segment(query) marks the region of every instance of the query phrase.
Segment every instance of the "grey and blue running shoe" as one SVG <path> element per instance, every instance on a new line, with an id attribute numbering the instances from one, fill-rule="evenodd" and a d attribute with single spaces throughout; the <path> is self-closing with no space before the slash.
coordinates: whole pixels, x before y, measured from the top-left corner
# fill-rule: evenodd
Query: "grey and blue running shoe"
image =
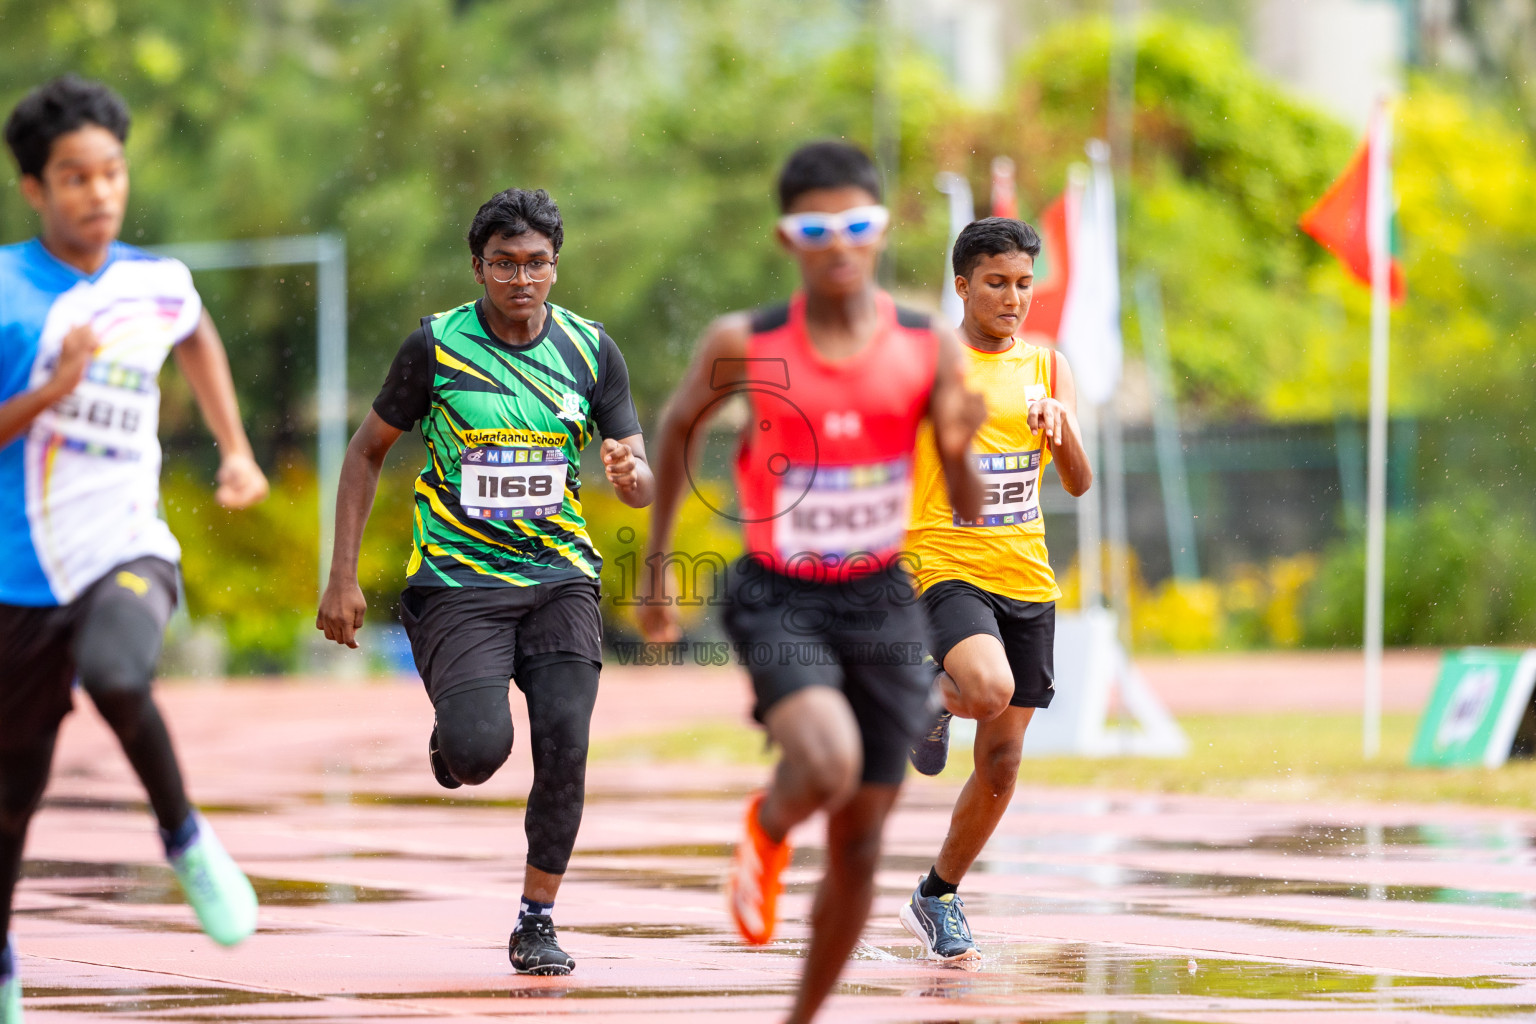
<path id="1" fill-rule="evenodd" d="M 935 776 L 941 773 L 946 766 L 950 734 L 950 726 L 954 715 L 946 709 L 941 709 L 936 715 L 932 726 L 922 739 L 912 748 L 909 756 L 913 767 L 920 773 L 927 776 Z"/>
<path id="2" fill-rule="evenodd" d="M 899 919 L 904 928 L 922 943 L 925 957 L 946 962 L 960 962 L 980 959 L 981 955 L 975 944 L 963 911 L 963 901 L 954 893 L 936 897 L 921 896 L 921 879 L 908 902 L 900 908 Z"/>

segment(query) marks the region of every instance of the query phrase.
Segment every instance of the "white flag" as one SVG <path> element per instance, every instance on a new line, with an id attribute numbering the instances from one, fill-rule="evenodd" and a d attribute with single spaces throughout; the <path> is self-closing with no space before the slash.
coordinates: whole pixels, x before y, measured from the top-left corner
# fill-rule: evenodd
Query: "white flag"
<path id="1" fill-rule="evenodd" d="M 952 325 L 958 327 L 962 320 L 964 311 L 963 303 L 953 286 L 954 276 L 952 266 L 953 245 L 962 229 L 974 220 L 974 204 L 969 182 L 961 175 L 949 172 L 940 172 L 936 177 L 935 183 L 938 190 L 948 196 L 950 220 L 949 246 L 946 253 L 946 262 L 941 279 L 944 283 L 941 289 L 941 316 Z"/>
<path id="2" fill-rule="evenodd" d="M 1072 267 L 1059 336 L 1059 346 L 1071 364 L 1080 401 L 1100 406 L 1112 397 L 1120 379 L 1122 363 L 1122 342 L 1120 329 L 1120 298 L 1114 188 L 1107 143 L 1093 139 L 1086 148 L 1091 162 L 1075 224 L 1069 224 Z"/>

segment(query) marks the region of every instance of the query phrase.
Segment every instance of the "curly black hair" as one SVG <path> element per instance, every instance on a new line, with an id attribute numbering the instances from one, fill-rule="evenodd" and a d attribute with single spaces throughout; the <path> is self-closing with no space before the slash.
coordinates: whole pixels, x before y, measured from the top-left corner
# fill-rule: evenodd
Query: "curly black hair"
<path id="1" fill-rule="evenodd" d="M 1032 226 L 1020 220 L 1001 217 L 987 217 L 972 222 L 959 233 L 953 246 L 952 263 L 955 275 L 968 279 L 983 257 L 1013 252 L 1024 252 L 1033 259 L 1038 257 L 1042 247 L 1040 236 Z"/>
<path id="2" fill-rule="evenodd" d="M 778 181 L 778 192 L 781 212 L 787 212 L 792 202 L 802 194 L 813 190 L 853 186 L 867 191 L 878 203 L 882 199 L 882 190 L 880 174 L 873 160 L 861 149 L 845 142 L 834 140 L 826 140 L 806 144 L 797 149 L 785 162 Z"/>
<path id="3" fill-rule="evenodd" d="M 125 143 L 129 131 L 130 115 L 127 105 L 117 93 L 101 83 L 66 74 L 50 81 L 28 93 L 11 112 L 4 126 L 4 138 L 24 176 L 41 177 L 57 138 L 89 124 L 100 126 Z"/>
<path id="4" fill-rule="evenodd" d="M 474 218 L 466 237 L 473 256 L 483 257 L 485 245 L 494 237 L 519 235 L 531 231 L 541 233 L 549 239 L 557 256 L 563 243 L 563 224 L 558 206 L 544 189 L 528 190 L 513 188 L 497 193 L 481 206 Z"/>

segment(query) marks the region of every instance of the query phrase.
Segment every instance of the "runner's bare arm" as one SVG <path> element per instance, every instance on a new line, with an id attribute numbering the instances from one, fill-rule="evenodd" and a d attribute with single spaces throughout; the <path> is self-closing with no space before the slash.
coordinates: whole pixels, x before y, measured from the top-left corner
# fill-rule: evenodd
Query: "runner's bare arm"
<path id="1" fill-rule="evenodd" d="M 268 496 L 268 482 L 256 462 L 242 422 L 225 348 L 209 314 L 204 310 L 195 331 L 173 349 L 178 366 L 189 384 L 221 455 L 215 499 L 226 508 L 244 508 L 255 504 Z"/>
<path id="2" fill-rule="evenodd" d="M 1065 358 L 1056 352 L 1057 368 L 1056 395 L 1035 401 L 1030 407 L 1027 419 L 1030 429 L 1036 432 L 1045 431 L 1045 442 L 1051 449 L 1058 475 L 1064 489 L 1075 497 L 1086 493 L 1092 483 L 1092 470 L 1083 444 L 1081 431 L 1076 415 L 1076 401 L 1075 380 Z"/>
<path id="3" fill-rule="evenodd" d="M 687 487 L 686 448 L 689 433 L 725 389 L 740 382 L 744 373 L 751 325 L 746 313 L 735 313 L 716 319 L 704 333 L 690 365 L 664 411 L 656 436 L 658 452 L 655 468 L 655 500 L 652 504 L 646 556 L 669 553 L 678 511 Z M 639 620 L 647 638 L 654 641 L 673 641 L 681 637 L 675 611 L 662 593 L 656 593 L 665 583 L 654 574 L 639 586 L 645 601 L 639 608 Z"/>
<path id="4" fill-rule="evenodd" d="M 655 498 L 655 480 L 647 459 L 642 435 L 636 434 L 622 439 L 606 438 L 600 451 L 607 478 L 622 501 L 633 508 L 644 508 Z"/>
<path id="5" fill-rule="evenodd" d="M 36 388 L 18 393 L 0 405 L 0 447 L 4 447 L 24 433 L 37 416 L 72 392 L 83 377 L 99 344 L 99 340 L 89 324 L 81 324 L 72 328 L 62 339 L 60 357 L 51 378 Z"/>
<path id="6" fill-rule="evenodd" d="M 320 604 L 315 627 L 325 633 L 326 638 L 353 648 L 357 647 L 356 635 L 364 620 L 366 601 L 357 580 L 357 567 L 362 535 L 372 507 L 384 458 L 403 432 L 387 423 L 370 409 L 348 446 L 341 471 L 336 504 L 335 536 L 328 583 Z"/>
<path id="7" fill-rule="evenodd" d="M 982 505 L 983 487 L 970 446 L 971 439 L 986 419 L 987 411 L 984 396 L 968 389 L 963 378 L 960 343 L 952 328 L 936 321 L 932 328 L 939 341 L 939 350 L 928 414 L 933 426 L 936 447 L 952 508 L 963 518 L 972 519 L 979 515 Z"/>

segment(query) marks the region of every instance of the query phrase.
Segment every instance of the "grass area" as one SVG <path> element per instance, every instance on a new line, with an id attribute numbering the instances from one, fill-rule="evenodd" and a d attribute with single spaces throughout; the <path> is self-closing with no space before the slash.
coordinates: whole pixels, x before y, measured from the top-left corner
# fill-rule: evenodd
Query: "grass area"
<path id="1" fill-rule="evenodd" d="M 1023 784 L 1120 789 L 1261 799 L 1402 802 L 1448 802 L 1506 808 L 1536 809 L 1536 761 L 1518 760 L 1498 769 L 1419 769 L 1406 764 L 1418 716 L 1394 713 L 1383 717 L 1381 756 L 1367 763 L 1361 755 L 1361 727 L 1359 715 L 1296 714 L 1194 715 L 1179 719 L 1190 741 L 1190 753 L 1184 758 L 1060 758 L 1026 759 L 1020 773 Z M 595 743 L 591 756 L 598 759 L 771 764 L 773 755 L 764 750 L 762 732 L 738 725 L 711 723 L 674 731 L 621 738 Z M 969 750 L 958 745 L 942 778 L 960 782 L 971 769 Z"/>

